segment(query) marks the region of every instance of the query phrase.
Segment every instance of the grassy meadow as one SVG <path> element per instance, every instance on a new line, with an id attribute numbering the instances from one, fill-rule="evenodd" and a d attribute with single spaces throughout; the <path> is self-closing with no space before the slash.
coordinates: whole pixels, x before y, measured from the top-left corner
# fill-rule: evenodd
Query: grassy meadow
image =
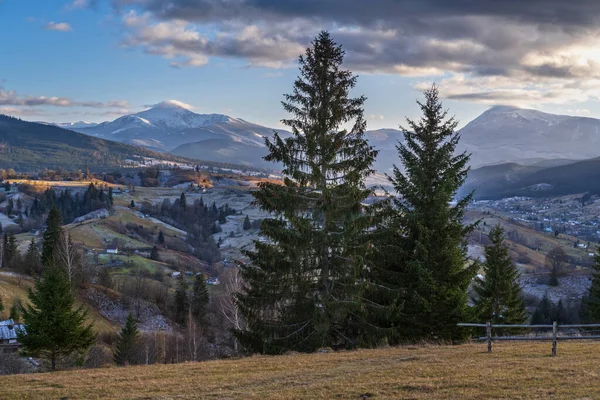
<path id="1" fill-rule="evenodd" d="M 598 363 L 600 342 L 558 343 L 558 357 L 550 357 L 551 343 L 496 343 L 493 354 L 486 353 L 486 344 L 469 344 L 457 346 L 420 346 L 330 353 L 296 354 L 275 357 L 257 356 L 248 358 L 173 365 L 162 365 L 110 368 L 0 377 L 1 397 L 5 399 L 222 399 L 482 399 L 600 399 L 600 367 Z"/>

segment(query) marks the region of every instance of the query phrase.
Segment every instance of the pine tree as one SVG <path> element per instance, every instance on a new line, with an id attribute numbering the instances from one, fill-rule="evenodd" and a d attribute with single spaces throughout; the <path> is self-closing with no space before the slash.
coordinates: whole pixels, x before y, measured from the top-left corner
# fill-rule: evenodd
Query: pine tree
<path id="1" fill-rule="evenodd" d="M 13 303 L 11 307 L 10 305 L 10 313 L 8 317 L 8 319 L 12 319 L 13 321 L 17 322 L 21 320 L 21 299 L 17 298 L 13 300 Z"/>
<path id="2" fill-rule="evenodd" d="M 587 293 L 582 299 L 581 318 L 587 323 L 600 323 L 600 251 L 599 249 L 594 258 L 594 263 L 592 266 L 592 281 Z"/>
<path id="3" fill-rule="evenodd" d="M 174 318 L 177 323 L 181 325 L 185 325 L 185 320 L 189 310 L 188 287 L 183 273 L 181 273 L 178 279 L 178 283 L 175 294 L 174 301 L 175 310 L 175 314 Z"/>
<path id="4" fill-rule="evenodd" d="M 15 233 L 11 231 L 10 235 L 5 233 L 4 237 L 3 248 L 3 264 L 8 268 L 14 268 L 17 266 L 20 256 L 16 239 Z"/>
<path id="5" fill-rule="evenodd" d="M 248 230 L 251 229 L 251 223 L 249 218 L 246 214 L 246 216 L 243 223 L 243 228 L 244 230 Z"/>
<path id="6" fill-rule="evenodd" d="M 113 200 L 114 202 L 113 195 L 113 191 L 112 187 L 109 187 L 108 192 L 108 203 L 109 207 L 112 207 L 113 205 Z"/>
<path id="7" fill-rule="evenodd" d="M 466 238 L 475 226 L 462 224 L 465 210 L 472 198 L 472 193 L 453 204 L 458 190 L 465 181 L 468 171 L 469 154 L 455 152 L 461 135 L 456 130 L 458 123 L 454 118 L 448 118 L 439 98 L 437 87 L 424 91 L 425 103 L 418 102 L 423 114 L 419 122 L 407 119 L 408 129 L 403 128 L 404 142 L 397 145 L 402 168 L 394 167 L 393 175 L 389 179 L 397 195 L 394 200 L 383 212 L 386 222 L 379 235 L 384 241 L 377 244 L 380 253 L 377 265 L 376 285 L 393 288 L 400 295 L 384 304 L 396 312 L 389 314 L 387 327 L 395 327 L 396 336 L 390 342 L 412 340 L 462 340 L 466 332 L 455 325 L 459 322 L 468 320 L 467 289 L 476 271 L 477 265 L 468 266 L 466 247 Z"/>
<path id="8" fill-rule="evenodd" d="M 113 284 L 112 279 L 110 272 L 108 268 L 100 268 L 100 270 L 98 273 L 98 284 L 108 289 L 112 289 Z"/>
<path id="9" fill-rule="evenodd" d="M 555 319 L 555 307 L 554 305 L 546 293 L 532 315 L 531 324 L 536 325 L 545 325 L 552 324 Z"/>
<path id="10" fill-rule="evenodd" d="M 134 364 L 134 351 L 139 335 L 136 322 L 132 313 L 130 312 L 122 329 L 118 336 L 117 344 L 113 354 L 114 361 L 118 365 Z"/>
<path id="11" fill-rule="evenodd" d="M 180 207 L 184 210 L 188 209 L 187 208 L 187 204 L 186 197 L 184 192 L 182 192 L 180 198 Z"/>
<path id="12" fill-rule="evenodd" d="M 209 300 L 208 290 L 203 274 L 200 273 L 196 275 L 193 285 L 192 291 L 191 306 L 191 311 L 193 316 L 199 324 L 202 322 L 204 318 Z"/>
<path id="13" fill-rule="evenodd" d="M 137 208 L 136 207 L 134 200 L 132 199 L 130 203 L 130 208 L 135 209 L 133 208 Z"/>
<path id="14" fill-rule="evenodd" d="M 32 238 L 25 257 L 25 262 L 27 270 L 29 274 L 37 274 L 41 272 L 41 265 L 39 252 L 37 244 L 35 243 L 35 239 Z"/>
<path id="15" fill-rule="evenodd" d="M 159 259 L 159 251 L 157 247 L 158 246 L 153 246 L 150 253 L 150 259 L 153 260 L 158 261 Z"/>
<path id="16" fill-rule="evenodd" d="M 361 343 L 363 332 L 360 316 L 363 280 L 359 279 L 365 268 L 365 256 L 370 245 L 363 239 L 370 223 L 368 218 L 361 214 L 361 202 L 372 192 L 365 188 L 365 179 L 373 172 L 371 166 L 377 153 L 368 143 L 364 134 L 366 124 L 363 114 L 364 96 L 352 98 L 348 94 L 356 84 L 356 79 L 350 71 L 341 69 L 345 52 L 323 31 L 300 59 L 300 77 L 295 81 L 293 93 L 285 96 L 284 109 L 293 116 L 281 122 L 291 128 L 292 136 L 283 140 L 278 134 L 266 142 L 269 152 L 264 160 L 283 163 L 284 186 L 263 182 L 254 196 L 259 207 L 275 216 L 262 221 L 262 233 L 269 241 L 255 243 L 256 251 L 245 252 L 251 262 L 242 268 L 243 279 L 246 283 L 244 294 L 238 296 L 238 305 L 247 323 L 247 330 L 236 332 L 240 341 L 248 350 L 266 353 L 281 353 L 288 350 L 313 351 L 320 347 L 355 347 Z"/>
<path id="17" fill-rule="evenodd" d="M 165 237 L 162 231 L 159 231 L 158 238 L 158 242 L 159 244 L 164 245 L 165 243 Z"/>
<path id="18" fill-rule="evenodd" d="M 4 304 L 1 296 L 0 299 L 0 320 L 4 319 L 3 318 L 4 306 Z"/>
<path id="19" fill-rule="evenodd" d="M 13 300 L 13 304 L 11 306 L 9 314 L 9 319 L 11 319 L 17 322 L 21 320 L 21 311 L 22 307 L 21 300 L 17 298 Z"/>
<path id="20" fill-rule="evenodd" d="M 61 224 L 62 226 L 62 220 L 59 212 L 57 208 L 53 206 L 48 216 L 46 222 L 47 227 L 44 233 L 43 240 L 41 260 L 44 267 L 49 267 L 54 265 L 57 255 L 57 250 L 60 242 L 62 231 Z"/>
<path id="21" fill-rule="evenodd" d="M 476 278 L 473 289 L 478 296 L 472 300 L 475 305 L 475 316 L 482 322 L 490 321 L 496 324 L 523 324 L 527 318 L 526 310 L 524 305 L 520 283 L 520 274 L 512 262 L 509 251 L 504 242 L 504 230 L 498 225 L 491 229 L 489 236 L 492 244 L 485 247 L 485 261 L 482 266 L 485 273 L 485 279 Z"/>
<path id="22" fill-rule="evenodd" d="M 18 339 L 23 347 L 23 353 L 27 355 L 46 358 L 51 362 L 51 367 L 55 371 L 57 361 L 66 356 L 76 353 L 83 355 L 95 341 L 96 336 L 92 328 L 92 324 L 84 325 L 88 312 L 81 306 L 74 310 L 75 297 L 65 271 L 61 268 L 53 266 L 47 266 L 40 279 L 35 281 L 35 290 L 29 289 L 29 305 L 22 308 L 22 318 L 25 325 L 26 334 L 19 332 Z"/>

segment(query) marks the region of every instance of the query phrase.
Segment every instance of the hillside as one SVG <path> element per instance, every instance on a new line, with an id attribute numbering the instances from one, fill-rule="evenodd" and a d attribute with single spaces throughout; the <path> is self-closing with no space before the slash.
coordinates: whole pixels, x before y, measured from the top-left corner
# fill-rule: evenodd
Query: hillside
<path id="1" fill-rule="evenodd" d="M 33 123 L 6 116 L 0 114 L 0 168 L 12 168 L 22 171 L 37 171 L 44 168 L 61 168 L 69 170 L 84 169 L 87 163 L 94 170 L 106 168 L 118 168 L 130 163 L 126 160 L 138 159 L 144 157 L 173 162 L 187 162 L 188 160 L 170 155 L 161 154 L 147 149 L 92 137 L 54 126 Z"/>
<path id="2" fill-rule="evenodd" d="M 70 371 L 44 374 L 12 376 L 0 379 L 3 399 L 119 399 L 214 398 L 225 399 L 359 399 L 534 399 L 549 398 L 572 399 L 597 398 L 600 394 L 597 382 L 597 354 L 600 350 L 600 343 L 558 343 L 558 357 L 550 359 L 551 343 L 523 343 L 505 342 L 496 344 L 493 353 L 488 355 L 483 344 L 473 344 L 454 346 L 421 346 L 333 353 L 297 354 L 273 357 L 253 357 L 241 359 L 195 363 Z"/>
<path id="3" fill-rule="evenodd" d="M 544 197 L 568 195 L 589 192 L 593 194 L 600 193 L 600 158 L 588 159 L 590 160 L 575 161 L 562 165 L 561 161 L 540 163 L 532 166 L 528 166 L 512 163 L 483 167 L 471 171 L 459 194 L 463 195 L 473 190 L 475 191 L 475 199 L 495 199 L 505 197 L 523 196 L 532 197 Z"/>

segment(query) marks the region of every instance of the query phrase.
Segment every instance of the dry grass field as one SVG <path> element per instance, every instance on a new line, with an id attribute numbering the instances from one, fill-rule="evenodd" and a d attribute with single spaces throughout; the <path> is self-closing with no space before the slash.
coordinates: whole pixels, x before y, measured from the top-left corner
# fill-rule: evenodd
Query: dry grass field
<path id="1" fill-rule="evenodd" d="M 275 357 L 253 357 L 242 359 L 173 365 L 142 366 L 0 377 L 0 398 L 6 399 L 197 399 L 439 399 L 600 399 L 600 366 L 598 362 L 600 343 L 559 343 L 557 357 L 550 358 L 551 343 L 501 343 L 495 346 L 494 353 L 488 355 L 484 344 L 471 344 L 456 346 L 422 346 L 333 353 L 297 354 Z"/>

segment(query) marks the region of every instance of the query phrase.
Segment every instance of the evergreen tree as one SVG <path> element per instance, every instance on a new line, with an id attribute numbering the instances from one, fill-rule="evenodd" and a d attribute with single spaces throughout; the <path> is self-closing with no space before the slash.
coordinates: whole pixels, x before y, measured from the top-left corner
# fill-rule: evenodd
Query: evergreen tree
<path id="1" fill-rule="evenodd" d="M 118 336 L 117 344 L 113 354 L 114 360 L 117 365 L 122 365 L 133 364 L 135 346 L 137 342 L 139 335 L 136 322 L 132 313 L 130 312 L 127 317 L 126 322 Z"/>
<path id="2" fill-rule="evenodd" d="M 21 310 L 22 304 L 21 306 L 21 301 L 19 298 L 15 299 L 14 299 L 10 309 L 9 318 L 10 319 L 14 320 L 16 322 L 21 320 Z"/>
<path id="3" fill-rule="evenodd" d="M 192 292 L 191 307 L 191 311 L 193 316 L 199 324 L 204 318 L 209 299 L 208 289 L 203 274 L 200 273 L 196 275 L 193 285 Z"/>
<path id="4" fill-rule="evenodd" d="M 558 271 L 556 266 L 553 266 L 551 272 L 549 282 L 549 286 L 551 286 L 555 287 L 559 285 L 558 275 Z"/>
<path id="5" fill-rule="evenodd" d="M 555 316 L 555 312 L 554 305 L 546 293 L 532 315 L 531 324 L 536 325 L 545 325 L 552 324 L 554 320 Z"/>
<path id="6" fill-rule="evenodd" d="M 158 246 L 153 246 L 153 247 L 150 253 L 150 259 L 153 260 L 158 261 L 159 259 L 159 251 L 157 247 Z"/>
<path id="7" fill-rule="evenodd" d="M 180 198 L 180 207 L 184 210 L 186 210 L 187 206 L 187 204 L 186 197 L 184 192 L 182 192 Z"/>
<path id="8" fill-rule="evenodd" d="M 255 242 L 256 251 L 245 252 L 251 262 L 242 268 L 243 279 L 246 283 L 244 293 L 238 297 L 238 305 L 247 323 L 247 330 L 236 332 L 240 341 L 250 352 L 281 353 L 288 350 L 313 351 L 320 347 L 354 347 L 362 343 L 363 325 L 360 320 L 365 259 L 370 244 L 364 241 L 370 218 L 361 214 L 361 202 L 372 192 L 365 187 L 365 179 L 373 172 L 371 166 L 377 153 L 368 143 L 364 134 L 366 124 L 363 114 L 364 96 L 352 98 L 348 94 L 356 84 L 356 77 L 349 71 L 341 69 L 345 51 L 330 38 L 328 32 L 321 32 L 300 60 L 300 75 L 294 85 L 293 93 L 285 96 L 284 109 L 293 116 L 281 122 L 291 128 L 292 137 L 284 139 L 277 134 L 266 142 L 269 152 L 265 160 L 283 164 L 284 186 L 263 182 L 254 196 L 259 207 L 274 216 L 262 222 L 262 233 L 269 242 Z"/>
<path id="9" fill-rule="evenodd" d="M 39 252 L 37 244 L 35 243 L 35 239 L 32 238 L 25 257 L 25 263 L 26 269 L 29 274 L 36 274 L 41 272 L 41 265 Z"/>
<path id="10" fill-rule="evenodd" d="M 53 207 L 50 212 L 46 221 L 47 227 L 43 237 L 42 252 L 41 259 L 44 267 L 48 267 L 54 265 L 57 255 L 57 250 L 60 242 L 62 229 L 61 227 L 62 221 L 60 214 L 57 208 Z"/>
<path id="11" fill-rule="evenodd" d="M 246 216 L 243 223 L 243 228 L 244 230 L 248 230 L 251 229 L 251 223 L 249 218 L 246 214 Z"/>
<path id="12" fill-rule="evenodd" d="M 526 321 L 527 315 L 522 296 L 522 290 L 520 284 L 520 274 L 512 262 L 509 251 L 504 242 L 504 230 L 498 225 L 491 229 L 489 236 L 492 244 L 485 247 L 485 261 L 482 266 L 485 273 L 485 279 L 476 278 L 473 289 L 478 296 L 472 300 L 475 305 L 475 315 L 482 322 L 490 321 L 496 324 L 521 324 Z"/>
<path id="13" fill-rule="evenodd" d="M 4 306 L 3 300 L 2 302 L 2 297 L 0 297 L 0 320 L 4 319 L 3 318 Z"/>
<path id="14" fill-rule="evenodd" d="M 109 207 L 112 207 L 113 205 L 113 200 L 114 202 L 113 195 L 113 191 L 112 187 L 109 187 L 108 194 L 108 203 Z"/>
<path id="15" fill-rule="evenodd" d="M 185 325 L 185 320 L 189 310 L 188 287 L 183 273 L 181 273 L 178 279 L 178 283 L 175 294 L 174 302 L 175 310 L 175 314 L 174 319 L 178 324 Z"/>
<path id="16" fill-rule="evenodd" d="M 29 289 L 29 297 L 30 305 L 23 307 L 22 316 L 26 333 L 18 332 L 18 339 L 23 347 L 23 353 L 26 355 L 45 358 L 50 361 L 52 369 L 55 370 L 57 362 L 62 358 L 75 353 L 83 355 L 95 341 L 96 336 L 92 329 L 92 324 L 84 325 L 88 312 L 81 306 L 74 310 L 75 297 L 64 269 L 50 265 L 46 267 L 40 279 L 35 281 L 35 290 Z"/>
<path id="17" fill-rule="evenodd" d="M 587 293 L 582 299 L 581 312 L 581 319 L 587 323 L 600 323 L 600 250 L 598 250 L 594 258 L 594 263 L 592 266 L 592 281 Z"/>
<path id="18" fill-rule="evenodd" d="M 159 231 L 158 238 L 158 242 L 159 244 L 164 245 L 165 243 L 165 237 L 162 231 Z"/>
<path id="19" fill-rule="evenodd" d="M 4 238 L 3 251 L 3 264 L 8 268 L 14 269 L 16 267 L 20 257 L 17 244 L 16 239 L 14 232 L 9 233 L 11 234 L 5 234 Z"/>
<path id="20" fill-rule="evenodd" d="M 132 208 L 132 209 L 136 207 L 134 200 L 132 199 L 130 203 L 130 208 Z"/>
<path id="21" fill-rule="evenodd" d="M 112 279 L 110 272 L 108 268 L 100 268 L 100 270 L 98 273 L 98 284 L 108 289 L 112 289 L 113 284 Z"/>
<path id="22" fill-rule="evenodd" d="M 461 199 L 455 199 L 457 191 L 463 184 L 467 176 L 469 155 L 463 153 L 455 154 L 461 136 L 456 130 L 458 123 L 454 118 L 448 118 L 439 98 L 437 87 L 424 91 L 425 103 L 418 102 L 423 114 L 418 122 L 407 119 L 408 129 L 403 129 L 404 141 L 397 146 L 402 168 L 394 167 L 393 176 L 389 178 L 397 194 L 392 203 L 383 210 L 385 224 L 380 229 L 379 236 L 382 241 L 377 244 L 379 256 L 374 277 L 376 286 L 394 289 L 398 296 L 392 299 L 379 295 L 387 301 L 382 305 L 391 307 L 386 327 L 395 327 L 395 335 L 390 342 L 418 340 L 464 340 L 465 330 L 458 328 L 455 324 L 469 319 L 469 313 L 467 289 L 476 272 L 477 265 L 468 266 L 466 247 L 466 238 L 475 226 L 462 224 L 465 210 L 472 198 L 472 193 Z"/>

